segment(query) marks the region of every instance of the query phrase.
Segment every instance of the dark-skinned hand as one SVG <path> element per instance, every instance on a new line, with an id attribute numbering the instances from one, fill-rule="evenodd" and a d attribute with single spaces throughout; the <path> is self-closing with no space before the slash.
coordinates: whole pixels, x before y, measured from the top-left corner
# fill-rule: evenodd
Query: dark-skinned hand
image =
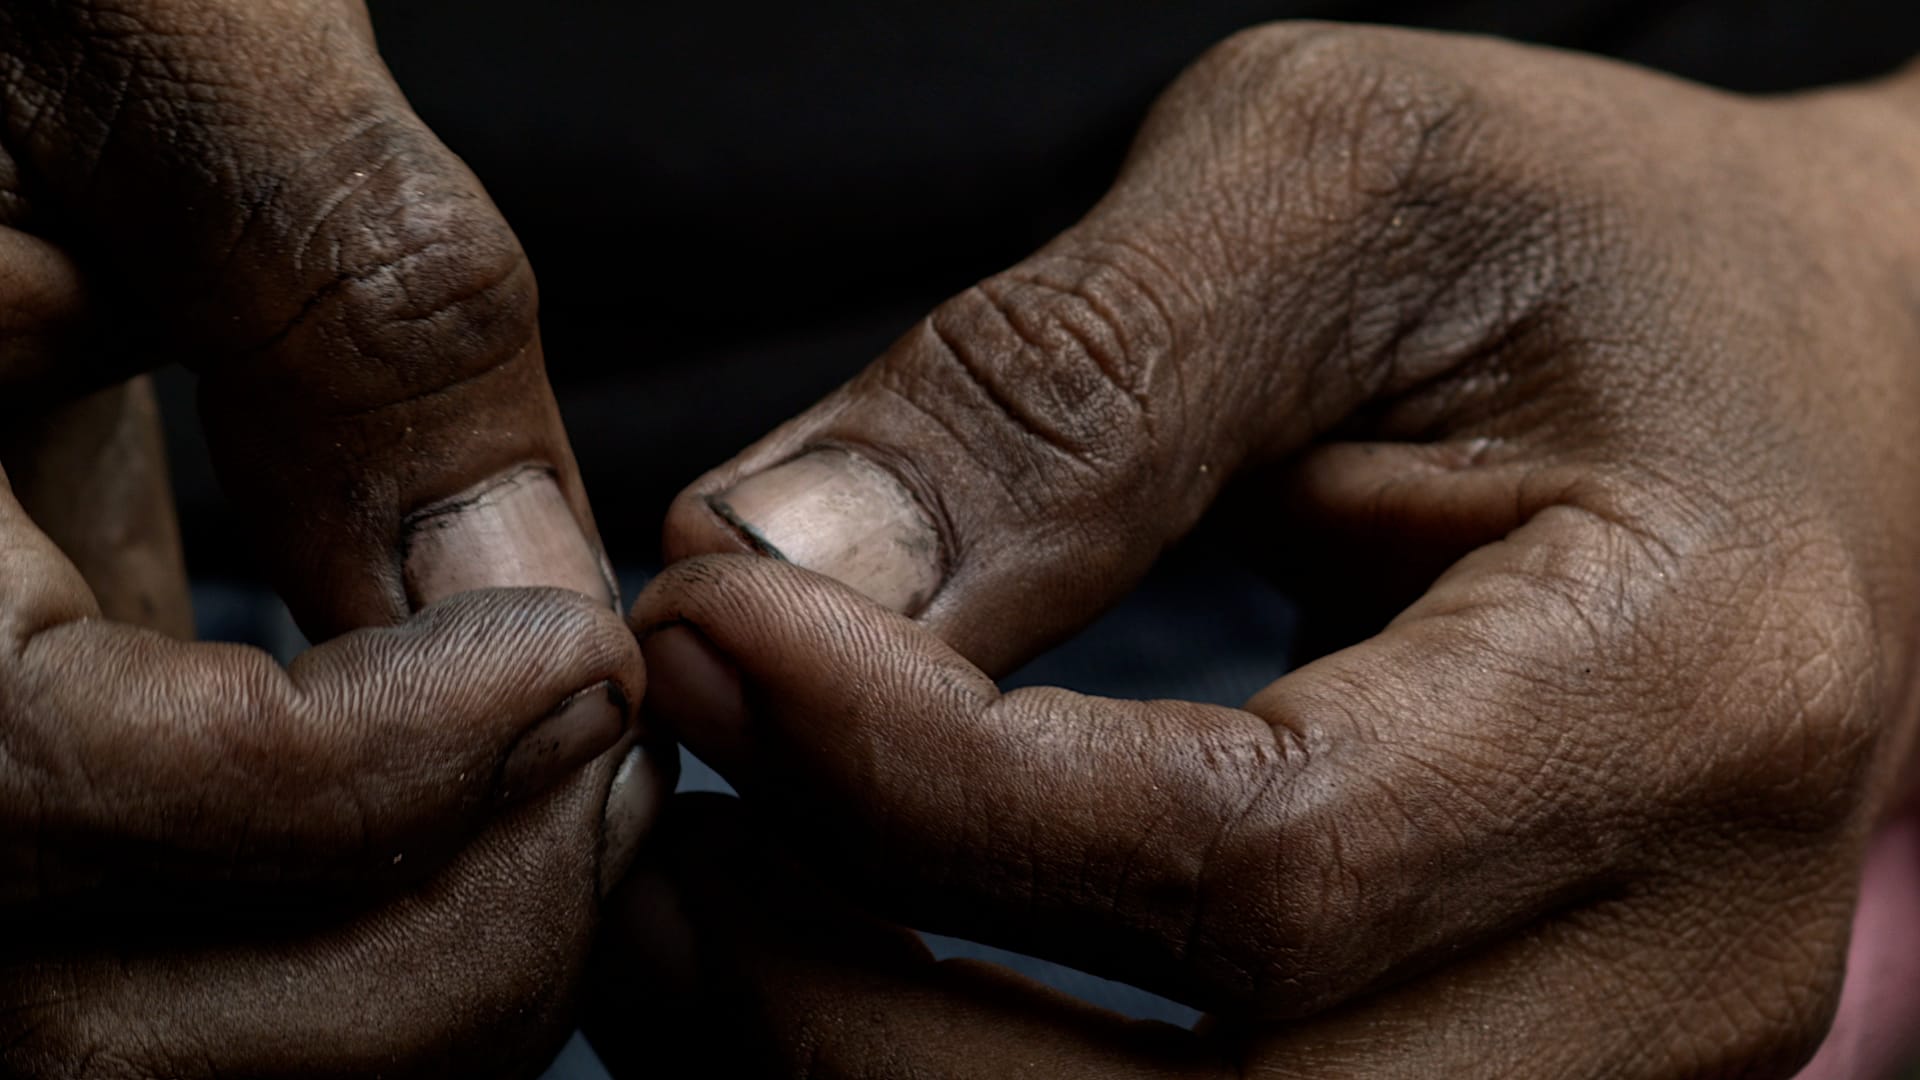
<path id="1" fill-rule="evenodd" d="M 543 370 L 533 280 L 519 245 L 470 172 L 415 118 L 377 56 L 365 8 L 356 0 L 11 0 L 0 8 L 0 359 L 9 485 L 0 498 L 0 890 L 10 932 L 0 944 L 0 1073 L 34 1077 L 528 1075 L 564 1039 L 604 880 L 618 877 L 662 794 L 661 759 L 640 750 L 633 715 L 645 687 L 639 652 L 613 607 L 610 577 Z M 257 553 L 316 647 L 283 669 L 258 650 L 180 641 L 190 623 L 150 396 L 129 375 L 171 362 L 198 373 L 202 422 L 224 485 L 249 523 Z"/>
<path id="2" fill-rule="evenodd" d="M 1612 63 L 1480 39 L 1287 24 L 1244 33 L 1208 55 L 1157 104 L 1111 194 L 1037 255 L 944 304 L 848 386 L 697 483 L 673 508 L 666 535 L 680 562 L 646 591 L 632 615 L 654 674 L 649 706 L 742 791 L 743 806 L 692 799 L 669 810 L 671 840 L 631 883 L 589 1031 L 607 1058 L 635 1078 L 679 1052 L 716 1074 L 823 1077 L 1786 1077 L 1809 1058 L 1834 1015 L 1870 835 L 1901 808 L 1912 754 L 1920 565 L 1920 86 L 1912 79 L 1778 99 L 1742 99 Z M 997 689 L 992 679 L 1087 624 L 1196 524 L 1231 484 L 1251 548 L 1286 570 L 1306 540 L 1349 557 L 1306 566 L 1359 608 L 1377 585 L 1414 579 L 1424 590 L 1393 618 L 1231 708 Z M 935 964 L 891 922 L 994 943 L 1145 987 L 1207 1012 L 1197 1032 L 1129 1024 L 973 963 Z"/>

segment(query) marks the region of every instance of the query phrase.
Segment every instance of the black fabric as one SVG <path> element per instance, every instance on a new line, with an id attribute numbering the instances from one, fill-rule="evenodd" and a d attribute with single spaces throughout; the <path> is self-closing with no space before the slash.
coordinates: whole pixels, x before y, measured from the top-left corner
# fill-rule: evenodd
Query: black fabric
<path id="1" fill-rule="evenodd" d="M 1605 53 L 1740 90 L 1781 90 L 1879 74 L 1920 50 L 1920 5 L 1879 0 L 1701 0 L 1679 3 L 1589 0 L 1286 3 L 1257 0 L 984 0 L 967 3 L 872 0 L 666 5 L 598 0 L 403 0 L 373 5 L 385 54 L 420 111 L 484 179 L 528 246 L 542 281 L 549 360 L 609 543 L 620 558 L 650 559 L 663 503 L 686 481 L 854 372 L 936 300 L 1019 257 L 1075 218 L 1103 189 L 1148 101 L 1193 57 L 1233 30 L 1277 18 L 1332 18 L 1473 31 Z M 180 471 L 195 569 L 230 574 L 239 554 L 189 439 Z"/>

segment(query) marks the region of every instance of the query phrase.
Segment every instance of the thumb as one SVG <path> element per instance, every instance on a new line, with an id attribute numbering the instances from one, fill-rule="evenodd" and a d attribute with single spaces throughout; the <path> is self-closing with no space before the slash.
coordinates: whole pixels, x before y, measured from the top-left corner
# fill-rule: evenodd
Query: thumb
<path id="1" fill-rule="evenodd" d="M 1083 220 L 1031 257 L 944 303 L 848 385 L 698 482 L 675 503 L 665 528 L 668 557 L 756 550 L 837 578 L 921 622 L 986 671 L 1002 672 L 1074 631 L 1134 584 L 1167 547 L 1191 529 L 1236 470 L 1285 458 L 1374 399 L 1423 384 L 1492 349 L 1536 306 L 1540 281 L 1515 282 L 1512 247 L 1530 234 L 1480 210 L 1465 176 L 1485 154 L 1450 153 L 1456 102 L 1433 69 L 1396 60 L 1404 39 L 1356 38 L 1333 29 L 1286 27 L 1233 40 L 1202 61 L 1157 105 L 1115 187 Z"/>
<path id="2" fill-rule="evenodd" d="M 1119 268 L 1091 260 L 1078 236 L 942 305 L 851 383 L 688 489 L 669 511 L 664 549 L 669 560 L 728 551 L 759 552 L 834 577 L 890 608 L 918 618 L 988 670 L 1007 666 L 1069 633 L 1141 576 L 1165 546 L 1191 527 L 1217 490 L 1222 455 L 1238 455 L 1221 431 L 1190 432 L 1184 417 L 1158 418 L 1154 372 L 1172 356 L 1174 330 Z"/>
<path id="3" fill-rule="evenodd" d="M 202 416 L 223 484 L 251 521 L 270 571 L 309 635 L 319 640 L 361 625 L 391 625 L 446 594 L 487 586 L 561 586 L 611 601 L 610 578 L 547 379 L 536 326 L 536 286 L 519 243 L 470 171 L 413 114 L 376 52 L 365 8 L 358 0 L 170 0 L 166 3 L 25 0 L 0 11 L 0 67 L 10 101 L 0 139 L 32 180 L 42 207 L 105 288 L 154 321 L 173 350 L 202 376 Z"/>

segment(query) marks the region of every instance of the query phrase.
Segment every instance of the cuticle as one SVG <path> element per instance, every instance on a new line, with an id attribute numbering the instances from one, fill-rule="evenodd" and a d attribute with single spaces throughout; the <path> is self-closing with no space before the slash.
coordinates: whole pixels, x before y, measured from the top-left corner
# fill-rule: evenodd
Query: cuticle
<path id="1" fill-rule="evenodd" d="M 742 541 L 760 555 L 791 565 L 791 560 L 756 527 L 746 521 L 719 495 L 707 495 L 703 500 L 711 512 L 723 522 Z"/>
<path id="2" fill-rule="evenodd" d="M 484 503 L 488 497 L 506 487 L 519 482 L 529 474 L 545 475 L 559 487 L 559 470 L 550 464 L 535 462 L 523 463 L 450 497 L 435 501 L 404 516 L 401 521 L 401 530 L 407 546 L 415 532 L 430 526 L 434 519 L 450 516 Z"/>
<path id="3" fill-rule="evenodd" d="M 519 464 L 455 495 L 435 501 L 402 516 L 394 549 L 397 560 L 394 566 L 400 611 L 413 610 L 412 598 L 406 569 L 421 534 L 449 525 L 458 513 L 482 503 L 492 494 L 532 473 L 545 475 L 559 487 L 559 471 L 553 464 L 535 461 Z"/>

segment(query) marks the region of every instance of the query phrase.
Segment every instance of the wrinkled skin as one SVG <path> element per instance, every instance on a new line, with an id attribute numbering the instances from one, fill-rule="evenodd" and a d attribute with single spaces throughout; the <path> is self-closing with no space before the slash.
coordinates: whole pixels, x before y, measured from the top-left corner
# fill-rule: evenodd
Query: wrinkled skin
<path id="1" fill-rule="evenodd" d="M 653 672 L 648 706 L 741 788 L 745 801 L 676 803 L 660 854 L 631 880 L 589 1030 L 607 1058 L 636 1078 L 679 1052 L 711 1071 L 823 1077 L 1073 1077 L 1792 1076 L 1833 1019 L 1868 837 L 1903 804 L 1915 730 L 1913 661 L 1920 581 L 1920 88 L 1915 79 L 1774 100 L 1741 99 L 1611 63 L 1480 39 L 1284 24 L 1239 35 L 1200 61 L 1157 105 L 1110 196 L 1041 253 L 942 306 L 851 384 L 696 484 L 671 512 L 667 542 L 682 561 L 651 586 L 631 615 Z M 1357 606 L 1374 585 L 1405 577 L 1424 588 L 1397 616 L 1231 708 L 995 689 L 991 679 L 1086 624 L 1203 516 L 1233 481 L 1255 552 L 1285 569 L 1299 539 L 1352 558 L 1309 567 Z M 934 964 L 893 922 L 1024 950 L 1158 991 L 1210 1014 L 1197 1033 L 1124 1023 L 974 963 Z"/>
<path id="2" fill-rule="evenodd" d="M 413 116 L 377 58 L 363 5 L 345 0 L 9 0 L 0 11 L 0 435 L 8 482 L 0 503 L 0 898 L 12 931 L 0 945 L 0 1074 L 41 1077 L 533 1074 L 560 1041 L 597 918 L 602 877 L 616 877 L 660 787 L 632 718 L 645 686 L 639 650 L 615 611 L 603 556 L 545 377 L 535 321 L 536 290 L 518 244 L 473 177 Z M 316 647 L 284 670 L 257 650 L 183 642 L 191 621 L 150 394 L 129 375 L 173 361 L 199 373 L 203 419 L 225 487 L 254 527 L 257 551 Z"/>

